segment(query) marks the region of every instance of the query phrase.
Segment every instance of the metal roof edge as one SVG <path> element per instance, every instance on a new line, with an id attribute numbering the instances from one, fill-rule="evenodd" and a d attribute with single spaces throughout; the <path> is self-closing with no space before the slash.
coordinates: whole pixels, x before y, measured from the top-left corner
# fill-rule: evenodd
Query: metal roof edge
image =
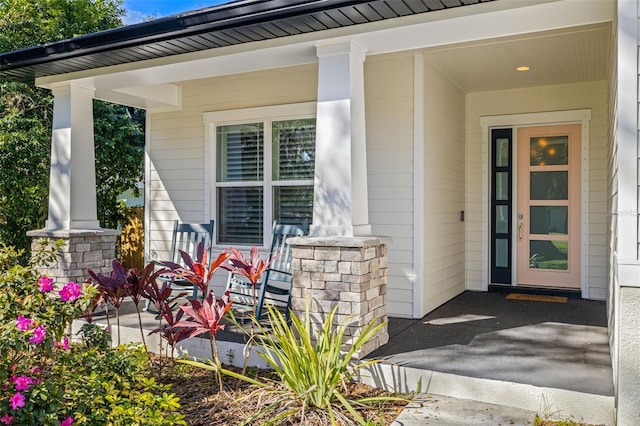
<path id="1" fill-rule="evenodd" d="M 0 53 L 0 71 L 6 71 L 92 53 L 97 53 L 154 42 L 193 35 L 209 31 L 237 27 L 319 11 L 361 3 L 356 0 L 243 0 L 182 13 L 145 22 L 116 28 L 68 39 L 8 52 Z"/>

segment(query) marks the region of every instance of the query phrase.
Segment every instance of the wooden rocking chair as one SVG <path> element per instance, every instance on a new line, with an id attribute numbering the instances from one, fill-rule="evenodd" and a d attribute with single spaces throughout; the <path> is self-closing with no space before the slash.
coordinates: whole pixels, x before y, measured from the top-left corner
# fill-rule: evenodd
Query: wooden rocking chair
<path id="1" fill-rule="evenodd" d="M 287 238 L 305 235 L 305 231 L 302 226 L 277 224 L 274 222 L 271 245 L 268 258 L 270 262 L 268 269 L 263 273 L 261 280 L 256 289 L 255 315 L 258 320 L 266 315 L 265 304 L 273 306 L 280 310 L 288 320 L 290 315 L 291 295 L 293 283 L 291 261 L 292 261 L 291 248 L 286 242 Z M 249 318 L 250 314 L 254 313 L 254 293 L 251 283 L 238 274 L 230 273 L 228 280 L 227 287 L 230 291 L 230 296 L 233 303 L 232 308 L 236 318 L 241 319 Z"/>

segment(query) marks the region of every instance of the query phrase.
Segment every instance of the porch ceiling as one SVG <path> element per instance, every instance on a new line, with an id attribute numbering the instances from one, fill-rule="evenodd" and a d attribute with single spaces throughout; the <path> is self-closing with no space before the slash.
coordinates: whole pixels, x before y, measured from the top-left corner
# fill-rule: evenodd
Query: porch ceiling
<path id="1" fill-rule="evenodd" d="M 604 80 L 608 78 L 608 60 L 610 56 L 611 34 L 611 23 L 601 23 L 567 29 L 495 39 L 425 50 L 425 57 L 427 62 L 434 65 L 453 80 L 466 92 L 504 90 L 516 88 L 573 83 L 578 82 Z M 519 72 L 514 69 L 523 65 L 531 67 L 529 71 Z"/>

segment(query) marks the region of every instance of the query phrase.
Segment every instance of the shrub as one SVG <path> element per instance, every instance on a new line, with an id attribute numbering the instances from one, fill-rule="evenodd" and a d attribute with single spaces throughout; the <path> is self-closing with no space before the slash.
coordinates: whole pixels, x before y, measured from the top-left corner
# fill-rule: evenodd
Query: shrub
<path id="1" fill-rule="evenodd" d="M 65 426 L 80 424 L 92 425 L 123 424 L 165 425 L 186 424 L 182 415 L 177 412 L 179 405 L 178 399 L 168 392 L 168 387 L 157 383 L 149 377 L 148 359 L 143 349 L 131 347 L 107 348 L 103 331 L 87 328 L 83 336 L 90 346 L 77 344 L 71 345 L 65 333 L 73 319 L 81 314 L 98 294 L 92 285 L 69 282 L 56 292 L 52 278 L 39 276 L 33 265 L 43 262 L 48 263 L 55 259 L 55 250 L 47 251 L 43 249 L 36 253 L 32 263 L 23 267 L 17 263 L 22 253 L 4 245 L 0 249 L 0 424 Z"/>

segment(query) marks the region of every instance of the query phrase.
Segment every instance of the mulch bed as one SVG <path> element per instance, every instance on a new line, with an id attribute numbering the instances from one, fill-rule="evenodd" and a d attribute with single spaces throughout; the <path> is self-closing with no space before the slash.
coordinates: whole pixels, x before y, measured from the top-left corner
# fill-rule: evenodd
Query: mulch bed
<path id="1" fill-rule="evenodd" d="M 225 377 L 224 389 L 220 392 L 212 372 L 182 364 L 171 365 L 171 361 L 164 358 L 162 368 L 157 368 L 156 375 L 159 382 L 172 384 L 171 392 L 175 393 L 180 399 L 181 407 L 180 411 L 186 416 L 187 423 L 191 426 L 228 425 L 238 425 L 265 406 L 271 396 L 260 392 L 262 388 L 244 383 L 239 384 L 234 378 Z M 390 425 L 400 413 L 406 402 L 389 401 L 372 408 L 357 408 L 360 415 L 376 424 Z M 299 414 L 276 423 L 280 425 L 304 425 L 323 426 L 329 423 L 326 411 L 306 408 L 303 421 Z M 380 389 L 359 383 L 348 383 L 345 395 L 348 399 L 388 395 L 393 395 Z M 341 414 L 345 417 L 338 423 L 342 425 L 357 424 L 345 409 Z M 256 372 L 260 378 L 272 378 L 272 371 L 260 370 Z M 268 415 L 252 424 L 261 424 L 272 416 Z M 246 375 L 255 376 L 255 368 Z M 224 367 L 238 371 L 232 367 Z"/>

